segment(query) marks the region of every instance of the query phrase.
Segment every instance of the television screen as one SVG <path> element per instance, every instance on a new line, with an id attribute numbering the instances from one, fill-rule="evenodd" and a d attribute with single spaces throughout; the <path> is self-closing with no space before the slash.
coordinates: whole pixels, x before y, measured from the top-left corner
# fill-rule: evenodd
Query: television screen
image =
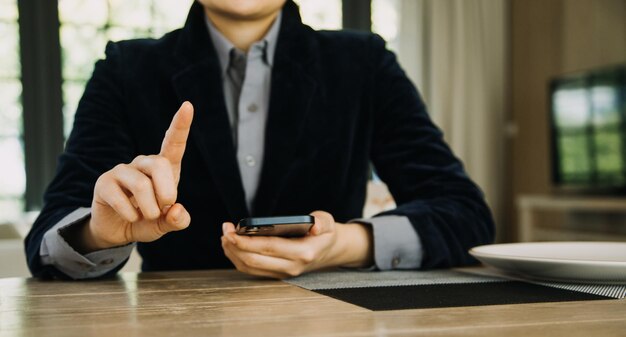
<path id="1" fill-rule="evenodd" d="M 551 81 L 551 131 L 553 166 L 553 182 L 559 187 L 568 187 L 604 190 L 626 190 L 626 65 L 562 77 Z"/>

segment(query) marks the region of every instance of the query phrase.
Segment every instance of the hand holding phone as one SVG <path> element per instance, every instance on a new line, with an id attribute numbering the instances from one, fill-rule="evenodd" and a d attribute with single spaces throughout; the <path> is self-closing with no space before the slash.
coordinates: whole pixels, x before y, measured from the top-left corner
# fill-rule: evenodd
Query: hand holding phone
<path id="1" fill-rule="evenodd" d="M 314 217 L 309 215 L 302 215 L 298 216 L 270 217 L 249 218 L 243 219 L 237 224 L 236 229 L 237 234 L 241 235 L 256 236 L 270 236 L 293 237 L 301 237 L 307 235 L 315 221 Z"/>

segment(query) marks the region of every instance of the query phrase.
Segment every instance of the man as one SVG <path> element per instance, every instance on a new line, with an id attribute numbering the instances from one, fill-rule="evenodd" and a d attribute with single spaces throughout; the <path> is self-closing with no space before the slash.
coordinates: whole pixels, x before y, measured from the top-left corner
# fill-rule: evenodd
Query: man
<path id="1" fill-rule="evenodd" d="M 467 249 L 493 240 L 493 221 L 479 189 L 471 182 L 429 118 L 419 96 L 381 39 L 373 34 L 342 32 L 316 32 L 301 23 L 296 4 L 283 0 L 201 0 L 193 4 L 185 27 L 156 40 L 124 41 L 107 45 L 106 59 L 98 62 L 77 111 L 74 128 L 59 162 L 58 173 L 45 194 L 45 206 L 26 240 L 29 267 L 35 276 L 79 279 L 112 275 L 122 267 L 135 243 L 143 259 L 143 271 L 234 267 L 254 275 L 283 278 L 318 269 L 336 266 L 387 269 L 408 269 L 445 267 L 473 262 Z M 251 216 L 308 214 L 315 209 L 315 225 L 304 238 L 250 237 L 236 235 L 233 222 Z M 371 161 L 399 206 L 372 219 L 360 219 Z"/>

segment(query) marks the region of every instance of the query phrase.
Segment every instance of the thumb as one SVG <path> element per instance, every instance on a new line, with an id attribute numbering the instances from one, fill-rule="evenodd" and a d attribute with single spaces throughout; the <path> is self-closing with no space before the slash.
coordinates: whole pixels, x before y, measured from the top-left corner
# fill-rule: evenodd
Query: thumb
<path id="1" fill-rule="evenodd" d="M 167 213 L 159 218 L 159 228 L 164 234 L 172 231 L 176 231 L 184 229 L 188 227 L 190 223 L 191 219 L 190 215 L 184 207 L 184 206 L 179 203 L 176 203 L 167 209 Z"/>
<path id="2" fill-rule="evenodd" d="M 314 224 L 310 231 L 310 234 L 315 235 L 319 235 L 330 232 L 334 231 L 335 225 L 335 221 L 333 217 L 330 213 L 322 211 L 315 211 L 309 214 L 314 217 Z"/>
<path id="3" fill-rule="evenodd" d="M 224 222 L 222 225 L 222 230 L 224 235 L 225 235 L 232 232 L 232 233 L 236 232 L 236 229 L 234 224 L 230 222 Z"/>

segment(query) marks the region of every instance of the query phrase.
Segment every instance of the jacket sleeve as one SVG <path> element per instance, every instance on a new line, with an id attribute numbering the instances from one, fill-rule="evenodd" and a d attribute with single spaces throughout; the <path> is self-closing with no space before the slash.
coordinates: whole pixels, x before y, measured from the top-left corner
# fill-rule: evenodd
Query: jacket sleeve
<path id="1" fill-rule="evenodd" d="M 386 49 L 384 41 L 379 36 L 373 35 L 370 41 L 370 57 L 373 74 L 371 107 L 374 118 L 374 126 L 371 156 L 376 172 L 387 185 L 397 204 L 397 208 L 380 214 L 406 216 L 417 231 L 423 247 L 422 269 L 442 268 L 469 264 L 477 262 L 467 253 L 471 247 L 492 242 L 494 237 L 494 226 L 492 216 L 481 191 L 467 175 L 460 160 L 455 157 L 444 140 L 442 132 L 432 123 L 425 106 L 416 89 L 399 65 L 394 54 Z"/>
<path id="2" fill-rule="evenodd" d="M 69 214 L 81 207 L 90 207 L 93 196 L 93 189 L 96 181 L 100 175 L 118 164 L 131 161 L 136 148 L 129 131 L 123 98 L 124 85 L 121 72 L 122 56 L 117 44 L 109 43 L 106 49 L 106 59 L 96 62 L 92 77 L 87 84 L 77 109 L 73 127 L 64 152 L 59 158 L 55 177 L 46 190 L 44 197 L 44 206 L 25 240 L 25 246 L 28 266 L 33 276 L 41 278 L 68 278 L 68 276 L 53 266 L 42 264 L 40 248 L 44 234 Z M 116 273 L 124 264 L 123 263 L 103 276 L 109 276 Z"/>

